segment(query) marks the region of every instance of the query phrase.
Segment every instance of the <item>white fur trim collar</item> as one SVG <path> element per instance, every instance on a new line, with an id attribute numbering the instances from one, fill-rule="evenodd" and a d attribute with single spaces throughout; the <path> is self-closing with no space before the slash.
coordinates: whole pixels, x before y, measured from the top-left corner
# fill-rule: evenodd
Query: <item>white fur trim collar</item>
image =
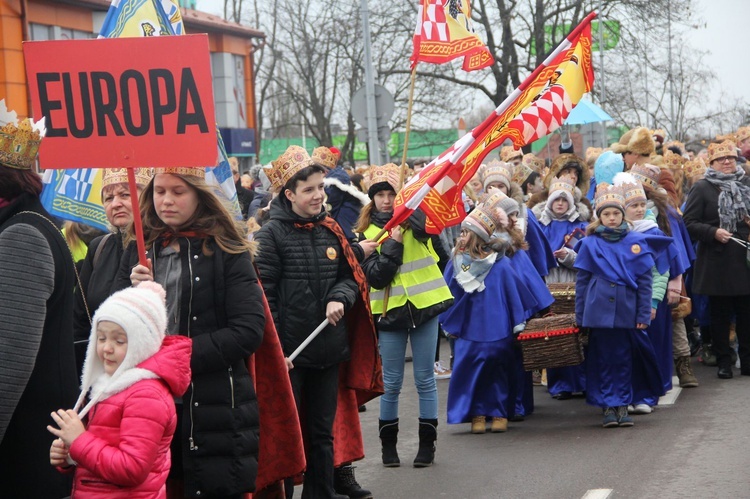
<path id="1" fill-rule="evenodd" d="M 364 206 L 368 204 L 371 200 L 366 194 L 360 191 L 353 185 L 348 185 L 344 184 L 338 180 L 333 178 L 324 178 L 324 185 L 334 187 L 350 195 L 358 200 Z"/>

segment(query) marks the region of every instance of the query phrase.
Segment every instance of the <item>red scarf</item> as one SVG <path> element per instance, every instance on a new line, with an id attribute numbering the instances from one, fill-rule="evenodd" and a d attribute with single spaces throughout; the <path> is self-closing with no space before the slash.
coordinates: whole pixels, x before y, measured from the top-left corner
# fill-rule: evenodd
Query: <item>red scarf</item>
<path id="1" fill-rule="evenodd" d="M 204 239 L 209 237 L 209 235 L 205 233 L 193 231 L 185 231 L 175 232 L 169 231 L 162 234 L 162 247 L 168 247 L 171 243 L 177 239 L 182 237 L 189 238 L 199 238 Z"/>

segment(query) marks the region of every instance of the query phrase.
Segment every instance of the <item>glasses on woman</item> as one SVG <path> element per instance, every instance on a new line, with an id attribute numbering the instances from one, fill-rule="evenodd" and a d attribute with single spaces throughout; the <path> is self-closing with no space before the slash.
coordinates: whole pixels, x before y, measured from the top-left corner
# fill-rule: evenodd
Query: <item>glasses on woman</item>
<path id="1" fill-rule="evenodd" d="M 730 163 L 736 162 L 736 158 L 732 156 L 727 156 L 725 157 L 718 158 L 714 161 L 721 163 L 731 162 Z"/>

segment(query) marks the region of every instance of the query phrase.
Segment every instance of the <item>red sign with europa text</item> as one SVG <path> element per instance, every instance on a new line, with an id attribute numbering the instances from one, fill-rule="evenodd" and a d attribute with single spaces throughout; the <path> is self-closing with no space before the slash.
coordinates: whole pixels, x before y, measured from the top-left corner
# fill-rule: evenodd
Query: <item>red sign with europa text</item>
<path id="1" fill-rule="evenodd" d="M 39 159 L 42 168 L 164 167 L 190 166 L 197 167 L 215 166 L 217 159 L 217 142 L 208 35 L 179 36 L 24 42 L 23 48 L 34 119 L 45 118 L 47 133 L 40 146 Z"/>

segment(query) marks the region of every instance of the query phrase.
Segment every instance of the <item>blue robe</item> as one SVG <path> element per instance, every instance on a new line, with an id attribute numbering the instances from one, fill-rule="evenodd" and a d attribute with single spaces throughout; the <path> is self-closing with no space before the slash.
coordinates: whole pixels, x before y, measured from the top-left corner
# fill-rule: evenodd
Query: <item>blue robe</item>
<path id="1" fill-rule="evenodd" d="M 538 307 L 537 299 L 521 277 L 514 270 L 508 257 L 501 257 L 495 263 L 483 281 L 486 287 L 482 292 L 466 293 L 453 277 L 453 261 L 449 262 L 445 271 L 445 278 L 454 297 L 454 305 L 439 316 L 444 330 L 457 337 L 455 344 L 453 369 L 448 391 L 447 420 L 450 425 L 469 422 L 473 416 L 483 416 L 508 418 L 513 415 L 516 396 L 517 374 L 513 331 L 514 327 L 525 322 L 530 316 L 529 311 Z"/>
<path id="2" fill-rule="evenodd" d="M 544 235 L 540 224 L 531 210 L 527 208 L 527 228 L 525 238 L 529 246 L 528 254 L 533 264 L 540 277 L 544 277 L 548 275 L 550 269 L 556 267 L 557 263 L 552 250 L 548 241 Z"/>
<path id="3" fill-rule="evenodd" d="M 576 286 L 576 316 L 579 325 L 590 328 L 587 364 L 587 403 L 601 407 L 614 407 L 628 405 L 635 401 L 660 396 L 665 392 L 659 372 L 653 345 L 645 331 L 636 329 L 636 323 L 650 324 L 652 285 L 651 269 L 655 266 L 663 274 L 669 266 L 668 260 L 659 256 L 671 243 L 671 238 L 630 232 L 617 242 L 607 241 L 598 236 L 585 237 L 577 246 L 578 257 L 575 266 L 579 271 Z"/>
<path id="4" fill-rule="evenodd" d="M 584 362 L 576 366 L 571 366 L 547 369 L 548 392 L 554 397 L 562 392 L 583 392 L 586 390 L 585 375 L 585 359 Z M 553 220 L 547 225 L 540 223 L 542 231 L 549 242 L 550 246 L 556 250 L 564 246 L 565 237 L 577 229 L 585 230 L 588 224 L 583 221 Z"/>
<path id="5" fill-rule="evenodd" d="M 517 275 L 522 277 L 526 285 L 531 291 L 536 299 L 536 304 L 526 311 L 529 318 L 538 312 L 550 306 L 554 302 L 554 298 L 549 291 L 543 279 L 538 275 L 530 258 L 528 253 L 524 250 L 518 250 L 510 258 L 511 263 Z"/>

